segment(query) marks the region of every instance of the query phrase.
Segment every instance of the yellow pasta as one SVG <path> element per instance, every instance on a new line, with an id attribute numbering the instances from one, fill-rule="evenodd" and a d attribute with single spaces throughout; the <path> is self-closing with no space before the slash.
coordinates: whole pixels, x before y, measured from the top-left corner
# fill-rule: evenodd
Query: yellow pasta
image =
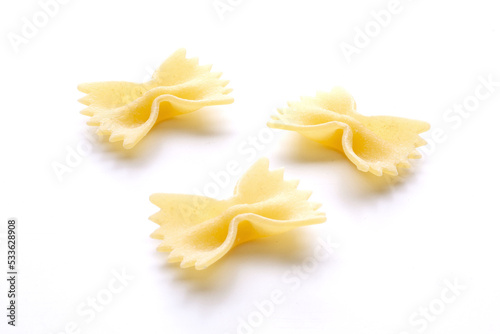
<path id="1" fill-rule="evenodd" d="M 409 159 L 417 159 L 421 157 L 416 148 L 427 143 L 418 134 L 427 131 L 431 126 L 426 122 L 390 116 L 364 116 L 356 112 L 356 104 L 352 96 L 342 88 L 338 87 L 328 93 L 322 92 L 317 93 L 316 97 L 303 97 L 300 101 L 288 103 L 288 108 L 278 109 L 278 115 L 272 116 L 272 120 L 268 122 L 268 127 L 296 131 L 305 136 L 326 146 L 342 152 L 363 172 L 371 172 L 379 177 L 384 173 L 391 175 L 398 175 L 398 167 L 410 168 Z"/>
<path id="2" fill-rule="evenodd" d="M 89 107 L 80 112 L 91 117 L 87 124 L 93 126 L 99 126 L 98 133 L 102 135 L 109 135 L 109 142 L 123 141 L 123 147 L 129 149 L 135 146 L 151 129 L 154 125 L 173 117 L 195 111 L 205 106 L 228 104 L 232 103 L 234 99 L 226 95 L 232 90 L 224 87 L 228 84 L 228 80 L 220 80 L 221 73 L 210 72 L 212 65 L 199 66 L 197 58 L 187 59 L 185 49 L 180 49 L 170 56 L 157 70 L 150 81 L 141 84 L 128 82 L 102 82 L 81 84 L 77 88 L 88 95 L 78 100 Z"/>
<path id="3" fill-rule="evenodd" d="M 298 181 L 283 181 L 283 169 L 269 171 L 269 161 L 262 157 L 240 179 L 234 191 L 234 196 L 225 200 L 218 200 L 202 196 L 174 194 L 153 194 L 150 198 L 151 202 L 158 206 L 161 210 L 149 218 L 160 226 L 150 237 L 163 240 L 157 250 L 170 252 L 169 262 L 180 262 L 182 268 L 194 266 L 199 270 L 206 268 L 221 258 L 232 248 L 244 242 L 283 233 L 300 226 L 322 223 L 326 220 L 324 213 L 317 212 L 320 204 L 308 202 L 311 192 L 297 189 Z"/>

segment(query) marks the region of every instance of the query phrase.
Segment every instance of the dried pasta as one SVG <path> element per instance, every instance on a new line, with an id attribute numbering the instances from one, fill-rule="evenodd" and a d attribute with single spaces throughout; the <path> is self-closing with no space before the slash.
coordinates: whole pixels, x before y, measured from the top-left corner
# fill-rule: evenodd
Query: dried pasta
<path id="1" fill-rule="evenodd" d="M 81 84 L 77 88 L 88 95 L 78 101 L 88 106 L 81 113 L 92 118 L 86 123 L 91 126 L 99 126 L 98 133 L 102 135 L 109 135 L 109 142 L 123 141 L 123 147 L 129 149 L 135 146 L 151 129 L 154 125 L 173 117 L 195 111 L 205 106 L 228 104 L 233 103 L 233 98 L 226 95 L 232 90 L 224 87 L 228 84 L 228 80 L 220 80 L 221 73 L 210 72 L 212 65 L 199 66 L 197 58 L 187 59 L 185 49 L 180 49 L 171 55 L 157 70 L 150 81 L 141 84 L 128 82 L 102 82 Z"/>
<path id="2" fill-rule="evenodd" d="M 398 175 L 398 167 L 410 168 L 409 159 L 418 159 L 422 155 L 415 149 L 427 143 L 418 134 L 426 131 L 431 127 L 426 122 L 390 116 L 364 116 L 356 112 L 356 104 L 352 96 L 342 88 L 338 87 L 328 93 L 322 92 L 317 93 L 316 97 L 303 97 L 299 102 L 288 102 L 288 108 L 278 109 L 278 115 L 272 116 L 268 123 L 268 127 L 295 131 L 326 146 L 342 152 L 363 172 L 370 172 L 380 177 L 384 173 L 391 175 Z"/>
<path id="3" fill-rule="evenodd" d="M 150 198 L 151 202 L 158 206 L 161 210 L 149 218 L 160 226 L 150 237 L 162 240 L 157 250 L 170 252 L 169 262 L 179 262 L 182 268 L 194 266 L 198 270 L 206 268 L 221 258 L 232 248 L 244 242 L 283 233 L 300 226 L 322 223 L 326 220 L 324 213 L 317 212 L 320 204 L 307 201 L 312 192 L 297 189 L 298 181 L 283 181 L 283 169 L 269 171 L 269 161 L 262 157 L 240 179 L 234 191 L 234 196 L 225 200 L 218 200 L 202 196 L 175 194 L 153 194 Z"/>

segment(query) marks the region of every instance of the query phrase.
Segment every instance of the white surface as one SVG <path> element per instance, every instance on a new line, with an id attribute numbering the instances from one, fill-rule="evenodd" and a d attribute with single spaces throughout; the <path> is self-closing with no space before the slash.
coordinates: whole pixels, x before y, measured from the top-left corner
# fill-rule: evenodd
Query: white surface
<path id="1" fill-rule="evenodd" d="M 389 1 L 241 1 L 221 20 L 209 1 L 69 1 L 16 55 L 6 36 L 8 32 L 20 33 L 23 17 L 30 17 L 41 9 L 37 1 L 3 1 L 0 7 L 3 48 L 0 61 L 2 101 L 1 142 L 1 233 L 5 232 L 7 217 L 18 217 L 20 228 L 20 268 L 18 328 L 9 328 L 2 310 L 0 328 L 1 333 L 46 334 L 64 333 L 67 325 L 76 322 L 81 333 L 237 333 L 239 318 L 259 320 L 255 304 L 269 299 L 274 290 L 283 292 L 285 300 L 248 333 L 441 333 L 500 333 L 500 297 L 498 187 L 498 136 L 500 87 L 455 129 L 442 118 L 446 110 L 474 93 L 481 75 L 500 81 L 499 12 L 490 0 L 466 2 L 401 1 L 402 11 L 348 63 L 339 48 L 342 41 L 352 43 L 356 29 L 373 20 L 369 12 L 387 8 Z M 285 177 L 301 179 L 300 188 L 314 190 L 312 200 L 321 202 L 329 220 L 325 224 L 299 229 L 292 233 L 242 245 L 205 271 L 184 270 L 166 263 L 166 254 L 154 252 L 158 242 L 149 238 L 156 225 L 146 219 L 158 209 L 147 201 L 153 192 L 193 193 L 210 182 L 209 172 L 220 172 L 231 158 L 247 168 L 256 158 L 236 149 L 261 131 L 270 115 L 287 102 L 337 85 L 345 86 L 356 99 L 359 112 L 368 115 L 384 114 L 425 120 L 444 131 L 447 137 L 396 184 L 358 171 L 346 158 L 288 131 L 275 131 L 274 139 L 255 155 L 269 157 L 273 168 L 285 166 Z M 59 182 L 50 164 L 65 161 L 68 147 L 75 149 L 89 131 L 76 87 L 81 82 L 113 80 L 144 81 L 153 69 L 179 47 L 187 47 L 189 57 L 199 57 L 202 64 L 212 64 L 230 80 L 235 104 L 211 108 L 160 124 L 134 150 L 125 152 L 104 142 L 93 144 L 93 152 Z M 84 302 L 102 292 L 122 268 L 135 278 L 89 323 Z M 308 263 L 320 238 L 334 240 L 340 246 L 305 278 L 292 280 L 289 270 Z M 457 281 L 466 287 L 424 330 L 421 316 L 409 320 L 419 308 L 438 307 L 442 292 L 447 294 L 445 280 Z M 0 280 L 0 305 L 6 306 L 6 281 Z M 218 198 L 228 197 L 237 178 L 231 178 L 231 186 L 223 187 Z M 5 243 L 2 239 L 0 261 L 5 264 Z"/>

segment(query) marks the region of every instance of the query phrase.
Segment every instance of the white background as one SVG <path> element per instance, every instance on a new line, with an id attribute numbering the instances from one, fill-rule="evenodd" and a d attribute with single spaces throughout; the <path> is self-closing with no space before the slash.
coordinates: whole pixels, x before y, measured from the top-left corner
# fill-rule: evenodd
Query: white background
<path id="1" fill-rule="evenodd" d="M 464 118 L 447 121 L 443 118 L 449 108 L 472 100 L 481 77 L 500 81 L 500 20 L 492 0 L 460 1 L 401 0 L 399 13 L 348 61 L 341 50 L 342 41 L 353 45 L 357 30 L 375 20 L 370 12 L 387 9 L 390 1 L 295 1 L 233 0 L 232 10 L 219 16 L 211 1 L 122 1 L 73 0 L 61 6 L 51 19 L 15 51 L 7 36 L 20 35 L 24 17 L 30 21 L 42 10 L 37 0 L 1 1 L 0 10 L 2 42 L 1 67 L 1 255 L 2 269 L 6 261 L 5 232 L 8 217 L 19 219 L 19 272 L 18 327 L 6 326 L 6 280 L 0 279 L 0 332 L 31 334 L 69 333 L 73 322 L 79 333 L 233 333 L 250 317 L 261 321 L 242 333 L 354 333 L 358 334 L 439 333 L 500 333 L 500 256 L 498 201 L 498 139 L 500 86 Z M 154 192 L 193 193 L 212 181 L 208 173 L 221 172 L 229 160 L 237 160 L 244 170 L 259 156 L 269 156 L 272 168 L 285 167 L 285 178 L 301 180 L 300 188 L 313 190 L 312 200 L 321 202 L 329 220 L 324 224 L 302 228 L 287 234 L 241 245 L 205 271 L 185 270 L 166 262 L 167 254 L 154 251 L 159 242 L 148 237 L 156 226 L 147 218 L 158 210 L 147 199 Z M 156 126 L 134 150 L 124 151 L 120 146 L 96 141 L 92 152 L 59 181 L 51 165 L 55 162 L 64 163 L 69 151 L 94 135 L 76 99 L 83 96 L 76 88 L 79 83 L 111 80 L 144 81 L 160 63 L 179 47 L 186 47 L 189 57 L 200 57 L 200 64 L 211 64 L 230 81 L 235 101 L 232 105 L 207 108 Z M 430 143 L 422 160 L 413 162 L 413 168 L 394 181 L 360 172 L 344 156 L 288 131 L 274 131 L 273 141 L 249 154 L 250 140 L 264 129 L 269 116 L 286 102 L 341 84 L 355 96 L 359 112 L 366 115 L 392 115 L 428 121 L 437 132 L 423 135 Z M 134 278 L 91 321 L 76 310 L 103 291 L 113 279 L 113 271 L 125 271 Z M 285 279 L 294 266 L 303 266 L 313 254 L 319 238 L 335 240 L 340 246 L 296 286 Z M 284 301 L 260 319 L 255 304 L 268 300 L 273 290 L 283 291 Z M 439 302 L 447 280 L 464 287 L 452 303 Z M 445 305 L 431 321 L 419 315 L 424 309 Z M 217 198 L 229 197 L 237 177 L 232 177 L 230 186 L 221 187 Z"/>

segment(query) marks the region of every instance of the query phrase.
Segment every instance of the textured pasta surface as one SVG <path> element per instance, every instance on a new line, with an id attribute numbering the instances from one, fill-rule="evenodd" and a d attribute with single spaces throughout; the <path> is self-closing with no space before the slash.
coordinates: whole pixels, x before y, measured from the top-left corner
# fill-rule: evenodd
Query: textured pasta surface
<path id="1" fill-rule="evenodd" d="M 153 194 L 150 198 L 151 202 L 158 206 L 161 210 L 149 218 L 160 226 L 150 237 L 162 240 L 157 250 L 170 252 L 169 262 L 179 262 L 182 268 L 194 266 L 198 269 L 205 269 L 225 255 L 231 248 L 248 241 L 283 233 L 300 226 L 322 223 L 326 220 L 324 213 L 318 212 L 320 204 L 307 201 L 312 192 L 297 189 L 298 181 L 283 181 L 283 169 L 270 171 L 268 159 L 262 158 L 255 163 L 240 179 L 234 191 L 234 196 L 226 200 L 218 200 L 203 196 L 172 194 Z"/>
<path id="2" fill-rule="evenodd" d="M 109 142 L 123 141 L 123 147 L 129 149 L 135 146 L 152 128 L 155 124 L 174 117 L 192 112 L 206 106 L 229 104 L 233 102 L 233 98 L 227 96 L 232 90 L 224 87 L 228 84 L 228 80 L 220 80 L 221 73 L 211 73 L 211 65 L 199 66 L 197 58 L 187 59 L 185 49 L 179 49 L 168 58 L 157 70 L 150 81 L 143 83 L 119 82 L 115 81 L 107 82 L 87 83 L 79 85 L 78 89 L 87 95 L 78 101 L 88 106 L 81 113 L 92 118 L 86 123 L 91 126 L 98 126 L 98 135 L 109 135 Z"/>
<path id="3" fill-rule="evenodd" d="M 287 108 L 279 109 L 277 114 L 268 123 L 269 127 L 287 130 L 295 131 L 319 143 L 342 152 L 356 165 L 359 170 L 380 176 L 384 173 L 391 175 L 398 175 L 398 167 L 410 168 L 409 159 L 418 159 L 422 155 L 415 149 L 427 143 L 418 135 L 431 127 L 428 123 L 421 121 L 389 116 L 364 116 L 356 112 L 356 104 L 352 96 L 342 88 L 338 87 L 328 93 L 320 92 L 314 97 L 303 97 L 299 102 L 289 102 Z"/>

